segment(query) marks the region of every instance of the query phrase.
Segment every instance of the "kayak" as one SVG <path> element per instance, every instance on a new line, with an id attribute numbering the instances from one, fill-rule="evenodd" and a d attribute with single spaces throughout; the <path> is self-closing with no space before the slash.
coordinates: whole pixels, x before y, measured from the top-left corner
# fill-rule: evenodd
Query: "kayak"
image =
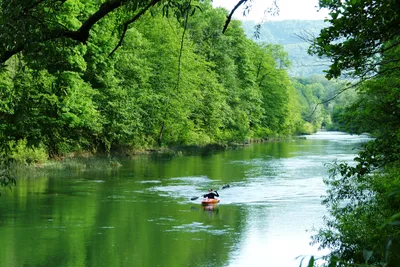
<path id="1" fill-rule="evenodd" d="M 209 205 L 216 204 L 220 202 L 220 199 L 210 199 L 206 198 L 201 201 L 202 205 Z"/>

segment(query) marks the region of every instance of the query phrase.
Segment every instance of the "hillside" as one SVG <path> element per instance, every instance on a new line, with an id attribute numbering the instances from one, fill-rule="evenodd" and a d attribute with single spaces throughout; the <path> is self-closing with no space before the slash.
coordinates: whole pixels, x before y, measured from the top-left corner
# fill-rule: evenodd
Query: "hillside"
<path id="1" fill-rule="evenodd" d="M 282 44 L 288 53 L 289 57 L 292 62 L 292 67 L 289 71 L 289 75 L 296 77 L 302 76 L 303 77 L 308 77 L 314 74 L 323 74 L 323 70 L 327 68 L 329 62 L 310 55 L 307 52 L 309 44 L 300 38 L 299 36 L 310 35 L 317 36 L 322 28 L 327 24 L 321 20 L 286 20 L 284 21 L 270 21 L 266 22 L 261 26 L 259 38 L 255 39 L 254 34 L 256 22 L 254 21 L 243 21 L 243 27 L 247 36 L 253 39 L 259 43 Z"/>

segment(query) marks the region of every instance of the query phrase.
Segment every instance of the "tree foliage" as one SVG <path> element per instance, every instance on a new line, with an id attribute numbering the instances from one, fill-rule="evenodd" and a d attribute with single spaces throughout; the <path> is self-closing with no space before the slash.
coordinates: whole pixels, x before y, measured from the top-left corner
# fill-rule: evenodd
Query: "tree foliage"
<path id="1" fill-rule="evenodd" d="M 320 1 L 320 5 L 331 10 L 330 26 L 321 31 L 320 36 L 316 38 L 311 51 L 321 56 L 328 56 L 333 62 L 327 74 L 328 78 L 339 77 L 342 73 L 358 79 L 357 89 L 359 96 L 357 101 L 335 114 L 334 119 L 342 129 L 354 133 L 371 133 L 374 139 L 365 144 L 359 154 L 354 160 L 354 164 L 336 163 L 331 168 L 332 176 L 326 180 L 328 191 L 324 203 L 328 208 L 331 216 L 327 217 L 325 225 L 314 238 L 315 242 L 331 250 L 329 257 L 330 266 L 346 266 L 358 264 L 371 264 L 371 266 L 398 266 L 400 261 L 399 246 L 400 241 L 398 192 L 399 188 L 399 143 L 400 123 L 398 114 L 399 104 L 399 45 L 399 1 Z"/>
<path id="2" fill-rule="evenodd" d="M 119 0 L 92 1 L 70 0 L 39 0 L 35 1 L 23 0 L 16 1 L 0 1 L 1 13 L 0 30 L 3 34 L 0 46 L 0 63 L 4 63 L 13 56 L 19 53 L 35 55 L 49 42 L 74 43 L 81 43 L 86 44 L 92 36 L 94 30 L 111 16 L 119 17 L 114 22 L 111 31 L 118 36 L 119 40 L 114 43 L 114 48 L 109 52 L 113 54 L 122 44 L 130 25 L 137 21 L 146 13 L 154 10 L 154 8 L 162 9 L 163 14 L 167 17 L 172 14 L 179 20 L 194 14 L 196 10 L 200 10 L 201 1 L 195 0 L 137 0 L 133 1 Z M 238 7 L 243 6 L 247 9 L 251 7 L 251 0 L 240 0 L 230 14 L 226 15 L 225 26 L 220 30 L 226 32 L 234 13 Z"/>
<path id="3" fill-rule="evenodd" d="M 303 120 L 307 122 L 311 130 L 306 128 L 302 130 L 305 133 L 312 133 L 317 129 L 324 128 L 328 130 L 338 130 L 340 126 L 340 119 L 337 118 L 342 114 L 344 109 L 349 106 L 358 98 L 354 89 L 342 91 L 347 87 L 346 82 L 339 81 L 327 80 L 322 74 L 316 74 L 308 78 L 293 78 L 293 83 L 299 96 L 301 116 Z"/>
<path id="4" fill-rule="evenodd" d="M 3 46 L 0 51 L 5 64 L 1 70 L 1 93 L 4 97 L 0 101 L 1 135 L 4 142 L 26 140 L 28 146 L 45 147 L 50 156 L 60 156 L 84 150 L 106 152 L 136 148 L 142 149 L 176 145 L 199 145 L 242 141 L 250 139 L 294 134 L 302 123 L 298 110 L 298 96 L 285 70 L 290 64 L 281 46 L 259 45 L 246 37 L 240 22 L 233 20 L 222 34 L 229 11 L 220 8 L 214 9 L 209 1 L 102 1 L 69 1 L 44 1 L 30 2 L 20 1 L 15 6 L 2 1 L 3 19 L 0 24 L 4 32 L 0 40 Z"/>
<path id="5" fill-rule="evenodd" d="M 398 210 L 400 200 L 398 194 L 394 194 L 393 188 L 399 188 L 399 169 L 388 169 L 383 173 L 377 173 L 371 176 L 367 176 L 356 173 L 352 176 L 346 165 L 341 163 L 336 163 L 331 170 L 341 170 L 341 173 L 332 172 L 332 176 L 325 181 L 329 189 L 326 197 L 323 202 L 332 216 L 325 218 L 325 227 L 319 230 L 318 234 L 313 237 L 313 242 L 320 244 L 322 248 L 328 248 L 331 252 L 329 259 L 331 266 L 351 266 L 355 264 L 371 264 L 365 266 L 398 266 L 400 262 L 400 245 L 398 221 L 394 220 L 389 220 Z"/>
<path id="6" fill-rule="evenodd" d="M 400 23 L 400 2 L 396 0 L 350 0 L 346 1 L 326 0 L 319 0 L 320 8 L 327 8 L 330 12 L 329 26 L 321 30 L 320 34 L 315 40 L 309 51 L 313 54 L 330 58 L 332 63 L 327 73 L 328 78 L 336 78 L 343 74 L 356 76 L 362 78 L 367 78 L 378 73 L 386 72 L 398 69 L 398 64 L 400 60 L 398 53 L 393 53 L 391 58 L 381 58 L 384 54 L 389 53 L 397 49 L 400 43 L 398 38 L 400 31 L 398 26 Z M 395 63 L 392 69 L 381 69 L 384 65 Z"/>

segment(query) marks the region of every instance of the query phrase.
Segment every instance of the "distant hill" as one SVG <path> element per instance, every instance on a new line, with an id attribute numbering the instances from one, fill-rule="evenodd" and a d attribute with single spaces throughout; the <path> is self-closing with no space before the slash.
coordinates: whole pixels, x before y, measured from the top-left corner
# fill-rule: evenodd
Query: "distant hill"
<path id="1" fill-rule="evenodd" d="M 292 62 L 292 69 L 288 71 L 290 75 L 296 77 L 308 77 L 314 74 L 323 74 L 323 70 L 328 68 L 328 60 L 322 60 L 317 57 L 310 56 L 307 52 L 309 45 L 310 44 L 298 37 L 300 36 L 304 36 L 305 33 L 318 37 L 319 31 L 327 25 L 323 20 L 286 20 L 282 21 L 270 21 L 263 24 L 261 28 L 259 38 L 255 40 L 254 36 L 256 21 L 242 21 L 243 27 L 247 36 L 259 43 L 263 42 L 271 44 L 282 44 L 288 53 L 289 57 Z"/>

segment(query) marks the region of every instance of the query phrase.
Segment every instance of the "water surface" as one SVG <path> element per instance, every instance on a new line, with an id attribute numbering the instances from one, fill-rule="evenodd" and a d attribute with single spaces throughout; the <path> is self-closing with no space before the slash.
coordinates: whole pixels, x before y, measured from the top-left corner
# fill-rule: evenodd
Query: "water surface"
<path id="1" fill-rule="evenodd" d="M 303 255 L 320 255 L 324 253 L 309 245 L 312 232 L 306 231 L 322 225 L 322 216 L 327 213 L 320 203 L 326 188 L 321 180 L 327 176 L 327 169 L 323 164 L 335 161 L 351 161 L 362 143 L 369 139 L 365 136 L 353 136 L 337 132 L 322 132 L 303 139 L 257 144 L 247 147 L 204 155 L 177 157 L 160 157 L 144 156 L 130 160 L 120 160 L 122 166 L 118 168 L 102 168 L 59 172 L 40 176 L 35 179 L 20 177 L 16 188 L 0 197 L 0 266 L 142 266 L 146 267 L 161 266 L 216 267 L 299 266 L 300 261 L 295 257 Z M 203 195 L 210 187 L 217 189 L 229 183 L 231 188 L 219 190 L 222 202 L 213 208 L 205 208 L 200 205 L 200 198 L 194 201 L 189 198 Z"/>

